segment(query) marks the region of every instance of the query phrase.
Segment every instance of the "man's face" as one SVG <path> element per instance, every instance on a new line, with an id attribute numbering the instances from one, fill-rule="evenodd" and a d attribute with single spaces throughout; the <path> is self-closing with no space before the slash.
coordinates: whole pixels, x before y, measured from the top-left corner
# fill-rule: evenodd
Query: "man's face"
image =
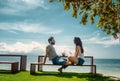
<path id="1" fill-rule="evenodd" d="M 55 40 L 53 38 L 50 43 L 53 45 L 55 44 Z"/>

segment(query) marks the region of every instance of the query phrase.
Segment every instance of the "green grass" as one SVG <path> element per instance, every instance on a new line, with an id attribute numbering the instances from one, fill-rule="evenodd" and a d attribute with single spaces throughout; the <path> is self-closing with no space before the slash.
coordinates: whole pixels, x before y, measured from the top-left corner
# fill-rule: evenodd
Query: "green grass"
<path id="1" fill-rule="evenodd" d="M 99 74 L 98 73 L 96 77 L 92 77 L 91 74 L 87 73 L 69 73 L 65 72 L 61 74 L 57 72 L 38 72 L 33 75 L 32 74 L 31 76 L 29 71 L 22 71 L 15 74 L 12 74 L 8 71 L 1 71 L 0 69 L 0 81 L 118 81 L 113 79 L 112 79 L 108 77 L 103 77 L 103 76 Z"/>

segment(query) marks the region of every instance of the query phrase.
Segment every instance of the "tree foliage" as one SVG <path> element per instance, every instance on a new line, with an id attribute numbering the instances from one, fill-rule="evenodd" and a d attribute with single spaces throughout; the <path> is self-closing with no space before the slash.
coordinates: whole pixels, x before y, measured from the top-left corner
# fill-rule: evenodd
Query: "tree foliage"
<path id="1" fill-rule="evenodd" d="M 59 0 L 59 2 L 61 2 L 64 7 L 64 10 L 68 10 L 72 9 L 72 17 L 76 18 L 81 17 L 82 17 L 80 21 L 80 24 L 86 25 L 88 21 L 89 20 L 92 25 L 94 22 L 95 17 L 98 17 L 99 18 L 97 22 L 97 27 L 102 29 L 102 30 L 108 34 L 113 35 L 113 36 L 116 40 L 118 37 L 118 33 L 120 33 L 120 0 Z M 54 0 L 48 0 L 51 2 L 56 1 Z"/>

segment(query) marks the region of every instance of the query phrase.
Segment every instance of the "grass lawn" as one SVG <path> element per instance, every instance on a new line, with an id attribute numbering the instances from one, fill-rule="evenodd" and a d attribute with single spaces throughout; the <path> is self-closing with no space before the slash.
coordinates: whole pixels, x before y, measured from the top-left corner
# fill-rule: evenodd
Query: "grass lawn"
<path id="1" fill-rule="evenodd" d="M 96 77 L 92 77 L 91 74 L 87 73 L 71 73 L 65 72 L 61 74 L 57 72 L 37 72 L 36 74 L 32 75 L 31 76 L 29 71 L 21 71 L 15 74 L 12 74 L 8 71 L 1 71 L 0 69 L 0 81 L 118 81 L 113 79 L 112 79 L 108 77 L 103 77 L 103 76 L 99 74 L 98 73 Z"/>

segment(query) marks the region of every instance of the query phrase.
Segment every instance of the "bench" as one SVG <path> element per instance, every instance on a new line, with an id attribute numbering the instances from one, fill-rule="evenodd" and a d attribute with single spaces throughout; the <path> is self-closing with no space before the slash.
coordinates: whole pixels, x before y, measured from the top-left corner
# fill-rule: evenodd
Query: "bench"
<path id="1" fill-rule="evenodd" d="M 43 67 L 41 66 L 46 65 L 50 66 L 48 65 L 57 66 L 59 65 L 47 64 L 40 64 L 40 62 L 43 62 L 43 57 L 45 56 L 38 56 L 38 62 L 36 63 L 31 63 L 30 66 L 30 74 L 34 74 L 36 69 L 36 65 L 38 65 L 38 71 L 42 71 L 41 72 L 44 70 L 42 69 Z M 94 65 L 94 61 L 93 56 L 85 56 L 85 58 L 90 58 L 90 64 L 82 65 L 68 65 L 71 66 L 87 66 L 91 67 L 91 72 L 94 77 L 96 76 L 96 65 Z M 66 57 L 68 56 L 63 56 Z"/>
<path id="2" fill-rule="evenodd" d="M 27 55 L 23 55 L 13 54 L 0 54 L 0 57 L 19 57 L 20 59 L 20 71 L 26 71 L 27 59 Z"/>
<path id="3" fill-rule="evenodd" d="M 13 73 L 13 74 L 18 72 L 18 70 L 19 62 L 15 62 L 5 61 L 0 61 L 0 64 L 11 64 L 11 73 Z"/>

